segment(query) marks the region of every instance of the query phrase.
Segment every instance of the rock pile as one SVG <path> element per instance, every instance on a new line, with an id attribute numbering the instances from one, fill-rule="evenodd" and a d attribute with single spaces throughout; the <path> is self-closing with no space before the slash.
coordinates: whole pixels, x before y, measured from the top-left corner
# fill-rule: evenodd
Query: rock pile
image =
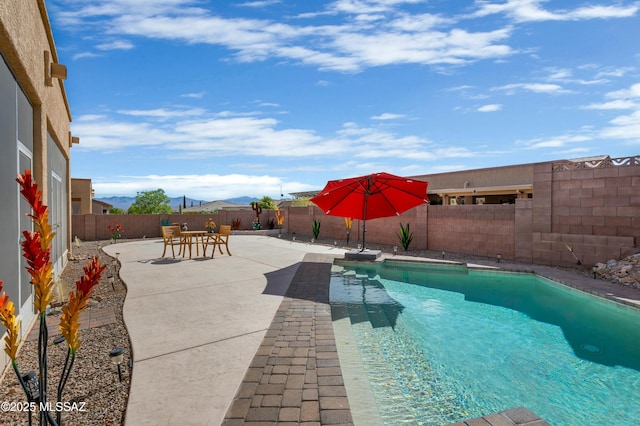
<path id="1" fill-rule="evenodd" d="M 640 252 L 620 260 L 610 260 L 605 263 L 599 263 L 595 264 L 597 277 L 615 283 L 635 288 L 640 290 Z"/>

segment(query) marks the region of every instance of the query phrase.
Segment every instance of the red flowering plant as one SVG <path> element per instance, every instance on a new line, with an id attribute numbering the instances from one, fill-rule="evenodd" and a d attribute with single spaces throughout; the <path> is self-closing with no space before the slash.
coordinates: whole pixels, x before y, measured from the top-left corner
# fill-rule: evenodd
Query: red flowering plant
<path id="1" fill-rule="evenodd" d="M 106 228 L 111 232 L 111 239 L 117 244 L 117 240 L 121 238 L 124 231 L 124 228 L 118 223 L 114 221 L 114 225 L 110 225 Z"/>
<path id="2" fill-rule="evenodd" d="M 48 408 L 47 399 L 47 357 L 48 335 L 46 320 L 46 309 L 53 299 L 54 280 L 51 259 L 51 243 L 55 235 L 52 231 L 48 219 L 48 207 L 42 203 L 42 193 L 33 180 L 30 169 L 23 174 L 18 176 L 17 181 L 21 188 L 20 192 L 33 210 L 29 215 L 33 221 L 34 231 L 23 231 L 24 240 L 22 244 L 23 255 L 27 261 L 27 270 L 31 277 L 31 282 L 34 287 L 34 307 L 39 319 L 38 362 L 39 372 L 35 388 L 30 382 L 30 377 L 35 377 L 35 372 L 22 376 L 19 369 L 17 359 L 17 350 L 20 343 L 19 336 L 20 321 L 16 317 L 13 303 L 3 291 L 0 297 L 0 321 L 7 329 L 5 340 L 5 351 L 12 361 L 12 366 L 30 404 L 39 402 L 39 424 L 61 425 L 61 411 L 54 419 Z M 68 351 L 57 389 L 57 402 L 61 402 L 62 391 L 68 379 L 78 349 L 81 343 L 78 332 L 80 312 L 86 307 L 93 288 L 99 281 L 106 266 L 101 266 L 98 260 L 95 256 L 84 269 L 85 274 L 76 284 L 75 292 L 70 292 L 68 304 L 62 308 L 63 313 L 60 320 L 60 330 L 68 345 Z M 29 410 L 29 424 L 31 424 L 31 414 L 33 410 Z M 0 280 L 0 292 L 3 284 Z"/>

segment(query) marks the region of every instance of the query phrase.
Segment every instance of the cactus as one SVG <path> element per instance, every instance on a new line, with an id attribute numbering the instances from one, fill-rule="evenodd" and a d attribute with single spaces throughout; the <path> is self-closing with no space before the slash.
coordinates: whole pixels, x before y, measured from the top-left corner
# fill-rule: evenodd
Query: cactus
<path id="1" fill-rule="evenodd" d="M 261 222 L 260 221 L 259 217 L 262 212 L 262 208 L 258 202 L 251 202 L 252 211 L 253 209 L 256 213 L 256 221 L 259 222 Z"/>

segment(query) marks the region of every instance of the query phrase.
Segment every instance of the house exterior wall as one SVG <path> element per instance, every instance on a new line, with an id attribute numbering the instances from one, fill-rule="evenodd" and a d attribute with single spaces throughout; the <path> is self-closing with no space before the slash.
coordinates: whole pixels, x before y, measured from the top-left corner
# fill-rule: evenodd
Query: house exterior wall
<path id="1" fill-rule="evenodd" d="M 56 78 L 48 79 L 46 74 L 51 62 L 58 63 L 58 58 L 45 6 L 44 1 L 4 0 L 0 4 L 0 194 L 3 200 L 16 200 L 0 205 L 0 231 L 4 237 L 0 240 L 0 278 L 4 283 L 4 289 L 16 306 L 16 312 L 21 319 L 21 334 L 27 333 L 34 317 L 32 306 L 32 290 L 19 245 L 22 230 L 30 228 L 31 224 L 24 214 L 28 212 L 15 181 L 18 174 L 29 168 L 43 195 L 43 202 L 49 206 L 50 216 L 56 218 L 57 245 L 51 254 L 56 273 L 60 272 L 65 262 L 69 246 L 69 234 L 71 229 L 69 164 L 70 126 L 71 118 L 63 82 Z M 0 362 L 4 366 L 8 361 L 3 353 Z M 52 184 L 54 177 L 60 178 Z"/>
<path id="2" fill-rule="evenodd" d="M 534 164 L 523 164 L 521 165 L 515 165 L 491 168 L 421 175 L 413 177 L 417 179 L 429 181 L 429 192 L 436 191 L 440 189 L 492 187 L 499 186 L 524 185 L 532 184 Z"/>
<path id="3" fill-rule="evenodd" d="M 92 205 L 91 210 L 92 213 L 99 214 L 109 214 L 109 211 L 112 206 L 106 203 L 101 202 L 96 200 L 92 200 L 91 205 Z M 78 212 L 74 211 L 74 214 L 81 214 L 78 210 Z"/>

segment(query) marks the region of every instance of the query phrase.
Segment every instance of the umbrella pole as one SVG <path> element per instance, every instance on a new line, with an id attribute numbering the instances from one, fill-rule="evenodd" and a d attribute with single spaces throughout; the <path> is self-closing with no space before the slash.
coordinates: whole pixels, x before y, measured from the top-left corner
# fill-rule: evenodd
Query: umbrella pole
<path id="1" fill-rule="evenodd" d="M 366 231 L 366 219 L 364 219 L 363 222 L 363 242 L 361 252 L 365 250 Z"/>
<path id="2" fill-rule="evenodd" d="M 363 222 L 363 240 L 361 252 L 365 251 L 366 233 L 366 226 L 367 206 L 370 187 L 370 180 L 371 179 L 367 178 L 367 185 L 366 190 L 364 196 Z"/>

